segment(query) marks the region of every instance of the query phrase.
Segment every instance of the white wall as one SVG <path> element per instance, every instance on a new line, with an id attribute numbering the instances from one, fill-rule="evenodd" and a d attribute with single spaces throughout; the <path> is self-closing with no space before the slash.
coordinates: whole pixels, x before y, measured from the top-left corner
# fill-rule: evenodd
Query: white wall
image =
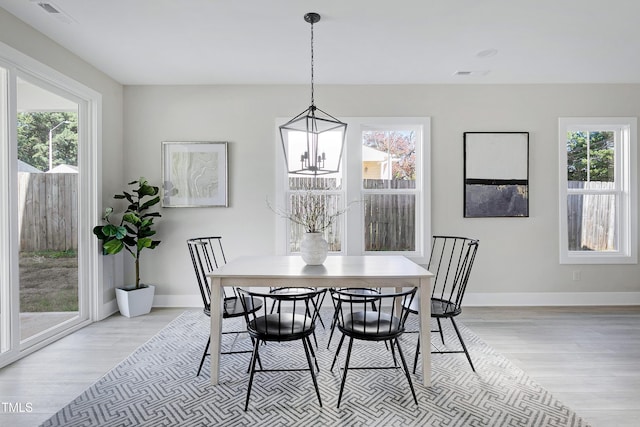
<path id="1" fill-rule="evenodd" d="M 434 234 L 460 234 L 480 239 L 480 248 L 471 278 L 469 302 L 483 304 L 498 301 L 503 304 L 552 303 L 640 303 L 640 267 L 636 265 L 559 265 L 558 214 L 557 117 L 584 116 L 640 116 L 640 85 L 392 85 L 386 86 L 316 86 L 316 104 L 336 116 L 430 116 L 432 120 L 432 230 Z M 124 105 L 125 117 L 124 130 L 125 180 L 132 180 L 141 175 L 156 183 L 161 181 L 161 141 L 229 141 L 230 206 L 226 208 L 163 208 L 158 230 L 163 243 L 154 251 L 143 254 L 142 280 L 158 285 L 156 305 L 197 303 L 195 284 L 185 241 L 189 237 L 210 234 L 222 234 L 229 257 L 274 253 L 274 214 L 266 207 L 265 197 L 274 198 L 274 157 L 283 155 L 275 141 L 274 118 L 293 116 L 309 106 L 308 86 L 132 86 L 125 88 Z M 526 131 L 530 133 L 530 218 L 463 218 L 463 135 L 464 131 Z M 581 270 L 581 281 L 572 281 L 575 270 Z M 134 276 L 130 267 L 127 276 Z"/>

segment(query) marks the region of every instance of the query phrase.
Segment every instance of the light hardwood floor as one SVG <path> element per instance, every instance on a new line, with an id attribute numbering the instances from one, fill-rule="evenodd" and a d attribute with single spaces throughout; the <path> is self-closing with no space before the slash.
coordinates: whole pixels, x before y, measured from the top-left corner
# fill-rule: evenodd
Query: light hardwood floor
<path id="1" fill-rule="evenodd" d="M 487 343 L 522 369 L 539 384 L 593 425 L 599 427 L 640 427 L 640 306 L 628 307 L 559 307 L 531 308 L 465 308 L 459 319 Z"/>
<path id="2" fill-rule="evenodd" d="M 596 427 L 640 426 L 640 307 L 501 308 L 483 308 L 467 307 L 459 319 L 487 343 L 529 374 L 532 378 Z M 186 309 L 155 309 L 147 316 L 130 319 L 115 315 L 102 322 L 91 325 L 7 367 L 0 370 L 0 426 L 37 426 L 73 399 Z M 15 414 L 2 409 L 4 403 L 31 405 L 33 411 Z"/>

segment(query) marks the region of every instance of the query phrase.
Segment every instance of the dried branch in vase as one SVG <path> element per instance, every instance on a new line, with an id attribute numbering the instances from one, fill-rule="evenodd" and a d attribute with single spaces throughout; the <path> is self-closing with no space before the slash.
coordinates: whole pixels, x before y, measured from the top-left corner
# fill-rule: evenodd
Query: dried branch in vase
<path id="1" fill-rule="evenodd" d="M 340 215 L 344 214 L 348 210 L 351 203 L 345 209 L 337 209 L 337 199 L 335 194 L 325 192 L 316 190 L 308 190 L 303 193 L 294 193 L 288 209 L 274 208 L 267 199 L 267 204 L 270 209 L 279 216 L 303 227 L 306 232 L 311 233 L 322 232 L 330 227 Z"/>

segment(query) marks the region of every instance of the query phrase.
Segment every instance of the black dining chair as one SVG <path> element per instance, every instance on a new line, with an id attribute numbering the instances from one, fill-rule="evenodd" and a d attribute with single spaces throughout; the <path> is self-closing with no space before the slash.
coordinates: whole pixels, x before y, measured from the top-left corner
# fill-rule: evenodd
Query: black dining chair
<path id="1" fill-rule="evenodd" d="M 431 317 L 437 321 L 438 329 L 431 331 L 439 333 L 443 345 L 445 344 L 441 319 L 450 319 L 461 346 L 462 350 L 434 350 L 430 353 L 437 354 L 464 353 L 473 371 L 475 370 L 472 360 L 454 318 L 462 313 L 462 304 L 471 272 L 479 245 L 478 240 L 465 237 L 451 236 L 433 236 L 429 264 L 427 269 L 433 274 L 431 281 Z M 419 293 L 408 308 L 414 314 L 419 314 L 420 299 L 421 295 Z M 413 371 L 415 374 L 420 348 L 420 341 L 418 337 L 414 363 Z"/>
<path id="2" fill-rule="evenodd" d="M 287 294 L 302 293 L 306 293 L 310 290 L 317 289 L 310 287 L 270 287 L 270 293 L 277 297 L 272 301 L 271 314 L 276 310 L 280 310 L 283 303 L 283 299 L 277 298 L 278 295 Z M 324 292 L 317 303 L 315 301 L 311 301 L 314 305 L 317 304 L 315 308 L 317 312 L 317 320 L 324 329 L 324 324 L 320 314 L 320 309 L 324 301 L 327 292 Z M 312 334 L 317 349 L 318 344 L 315 332 Z"/>
<path id="3" fill-rule="evenodd" d="M 287 293 L 296 292 L 299 290 L 303 292 L 307 291 L 312 288 L 306 287 L 299 288 L 297 287 L 271 287 L 269 292 L 276 293 Z M 320 312 L 318 312 L 317 319 L 322 327 L 324 328 L 325 326 Z M 279 303 L 275 299 L 272 303 L 271 312 L 273 312 L 277 305 L 281 304 L 281 300 Z M 322 296 L 319 302 L 319 308 L 323 305 L 326 293 L 322 295 Z"/>
<path id="4" fill-rule="evenodd" d="M 327 349 L 329 349 L 335 330 L 337 324 L 337 320 L 340 312 L 340 307 L 345 298 L 342 294 L 335 292 L 331 294 L 334 308 L 334 312 L 331 324 L 330 325 L 330 334 L 327 343 Z M 380 294 L 380 289 L 366 288 L 350 288 L 350 293 L 358 293 L 362 295 L 363 302 L 364 300 L 371 304 L 372 310 L 376 310 L 375 306 L 376 302 L 375 296 Z M 350 301 L 356 302 L 357 298 L 349 297 Z"/>
<path id="5" fill-rule="evenodd" d="M 337 406 L 340 406 L 348 371 L 354 369 L 399 369 L 395 352 L 396 347 L 401 361 L 401 367 L 408 382 L 414 401 L 418 406 L 417 398 L 401 346 L 399 338 L 405 331 L 405 323 L 409 314 L 409 308 L 418 288 L 414 288 L 400 292 L 387 294 L 383 293 L 377 294 L 366 297 L 357 289 L 330 289 L 332 296 L 336 296 L 341 302 L 338 309 L 337 326 L 342 335 L 337 347 L 331 368 L 333 370 L 346 337 L 349 338 L 347 353 L 345 358 Z M 350 362 L 354 340 L 360 340 L 374 342 L 384 341 L 390 350 L 393 360 L 393 366 L 380 366 L 350 367 Z M 378 306 L 372 307 L 370 302 L 376 302 Z"/>
<path id="6" fill-rule="evenodd" d="M 210 317 L 211 299 L 211 289 L 208 274 L 227 263 L 222 245 L 220 236 L 214 236 L 210 237 L 199 237 L 186 240 L 203 303 L 203 312 Z M 259 310 L 261 302 L 257 300 L 240 301 L 235 288 L 227 289 L 223 289 L 223 319 L 236 318 L 244 317 L 247 309 L 250 312 Z M 198 377 L 202 369 L 206 356 L 209 356 L 210 335 L 203 353 L 197 373 Z M 221 354 L 229 354 L 252 353 L 252 350 L 242 350 L 234 351 L 233 349 L 229 351 L 222 351 Z M 238 331 L 226 331 L 222 334 L 235 334 L 244 333 L 247 331 L 242 330 Z"/>
<path id="7" fill-rule="evenodd" d="M 248 408 L 255 373 L 286 371 L 309 371 L 312 379 L 320 407 L 322 403 L 317 381 L 315 369 L 319 369 L 310 339 L 315 330 L 320 300 L 324 295 L 327 289 L 301 288 L 291 288 L 288 292 L 285 287 L 279 292 L 273 292 L 266 290 L 262 292 L 239 288 L 240 301 L 248 302 L 256 300 L 260 301 L 261 310 L 251 310 L 247 305 L 245 312 L 248 333 L 254 341 L 253 353 L 250 365 L 250 373 L 244 410 Z M 309 368 L 273 369 L 266 369 L 268 360 L 263 361 L 265 368 L 256 369 L 256 362 L 260 360 L 259 352 L 262 343 L 298 341 L 302 341 L 303 347 L 307 362 Z M 280 308 L 273 312 L 268 308 L 274 299 Z M 281 357 L 289 359 L 291 356 L 289 348 L 288 352 L 283 352 Z"/>

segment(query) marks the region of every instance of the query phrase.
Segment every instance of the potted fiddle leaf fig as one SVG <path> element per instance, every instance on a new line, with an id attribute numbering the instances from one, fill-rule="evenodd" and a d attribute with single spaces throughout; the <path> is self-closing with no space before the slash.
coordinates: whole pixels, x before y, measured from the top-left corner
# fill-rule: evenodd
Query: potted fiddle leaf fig
<path id="1" fill-rule="evenodd" d="M 135 285 L 120 288 L 116 288 L 116 297 L 121 314 L 127 317 L 132 317 L 148 313 L 151 309 L 156 286 L 140 283 L 140 260 L 143 250 L 156 248 L 161 242 L 151 238 L 157 233 L 154 229 L 154 219 L 162 216 L 159 212 L 152 211 L 149 209 L 160 202 L 159 187 L 151 185 L 143 176 L 138 180 L 127 183 L 134 188 L 130 192 L 124 191 L 120 194 L 113 195 L 115 200 L 126 199 L 129 203 L 119 222 L 112 219 L 114 211 L 111 207 L 106 208 L 103 218 L 106 224 L 94 227 L 93 232 L 102 243 L 102 247 L 104 255 L 113 255 L 119 253 L 124 249 L 132 255 L 135 263 Z"/>

